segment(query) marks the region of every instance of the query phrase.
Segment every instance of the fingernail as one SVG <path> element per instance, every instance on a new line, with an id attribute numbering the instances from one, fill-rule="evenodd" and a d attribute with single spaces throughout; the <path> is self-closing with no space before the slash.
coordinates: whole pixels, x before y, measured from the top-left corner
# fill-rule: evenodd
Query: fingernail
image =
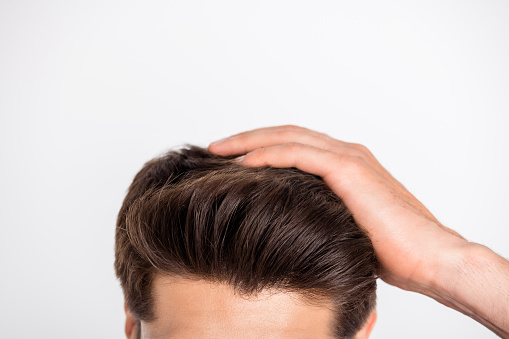
<path id="1" fill-rule="evenodd" d="M 240 156 L 234 159 L 235 162 L 242 162 L 244 160 L 245 156 L 246 155 L 241 155 L 243 156 Z"/>
<path id="2" fill-rule="evenodd" d="M 216 145 L 221 143 L 225 141 L 227 138 L 223 138 L 223 139 L 218 140 L 211 143 L 210 145 Z"/>

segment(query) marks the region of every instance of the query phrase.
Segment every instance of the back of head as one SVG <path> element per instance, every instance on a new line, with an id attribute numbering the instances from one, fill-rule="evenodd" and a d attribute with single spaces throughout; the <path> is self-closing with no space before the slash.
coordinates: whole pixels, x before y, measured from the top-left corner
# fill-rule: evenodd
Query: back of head
<path id="1" fill-rule="evenodd" d="M 370 240 L 358 227 L 342 202 L 318 177 L 294 169 L 254 168 L 243 166 L 228 158 L 216 156 L 201 148 L 191 147 L 177 151 L 172 151 L 145 164 L 132 183 L 118 216 L 115 249 L 115 268 L 123 289 L 128 309 L 140 320 L 149 321 L 154 318 L 151 284 L 154 274 L 160 273 L 227 283 L 243 294 L 255 294 L 269 287 L 298 292 L 312 300 L 328 300 L 332 302 L 336 316 L 335 335 L 348 338 L 358 331 L 374 308 L 376 293 L 376 273 L 377 263 Z"/>

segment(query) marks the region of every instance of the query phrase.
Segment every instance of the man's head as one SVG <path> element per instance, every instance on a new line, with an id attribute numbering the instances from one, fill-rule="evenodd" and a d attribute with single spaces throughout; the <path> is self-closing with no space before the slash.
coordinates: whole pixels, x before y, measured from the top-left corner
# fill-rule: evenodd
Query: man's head
<path id="1" fill-rule="evenodd" d="M 222 337 L 239 333 L 247 337 L 269 334 L 291 335 L 313 333 L 318 337 L 349 338 L 358 332 L 375 309 L 377 260 L 370 240 L 357 226 L 341 200 L 317 177 L 295 169 L 253 168 L 240 165 L 232 159 L 216 156 L 196 146 L 178 151 L 173 151 L 147 162 L 131 184 L 118 217 L 115 248 L 115 268 L 124 292 L 128 314 L 127 333 L 137 319 L 142 325 L 142 333 L 153 338 L 188 337 Z"/>

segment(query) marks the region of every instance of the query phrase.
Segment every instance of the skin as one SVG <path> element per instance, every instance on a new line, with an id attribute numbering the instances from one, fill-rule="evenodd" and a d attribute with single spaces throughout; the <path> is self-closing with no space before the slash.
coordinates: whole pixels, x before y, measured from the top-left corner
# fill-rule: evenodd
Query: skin
<path id="1" fill-rule="evenodd" d="M 365 146 L 333 139 L 327 135 L 297 126 L 279 126 L 258 129 L 238 134 L 211 144 L 208 150 L 219 155 L 239 155 L 238 161 L 247 166 L 293 167 L 320 176 L 343 201 L 353 214 L 356 221 L 370 236 L 378 259 L 381 264 L 380 277 L 386 282 L 403 289 L 424 294 L 473 318 L 503 338 L 509 338 L 509 262 L 486 247 L 466 240 L 456 232 L 444 226 L 400 183 L 383 167 Z"/>
<path id="2" fill-rule="evenodd" d="M 334 315 L 327 304 L 310 304 L 297 293 L 273 290 L 264 290 L 257 295 L 248 297 L 237 295 L 229 285 L 201 280 L 193 280 L 156 274 L 153 285 L 154 310 L 157 318 L 153 321 L 141 323 L 141 337 L 150 339 L 187 338 L 327 338 L 334 338 L 331 333 Z M 356 335 L 355 339 L 367 339 L 376 319 L 376 313 L 373 313 L 364 326 Z M 127 338 L 136 339 L 137 331 L 135 318 L 127 311 L 126 331 Z"/>

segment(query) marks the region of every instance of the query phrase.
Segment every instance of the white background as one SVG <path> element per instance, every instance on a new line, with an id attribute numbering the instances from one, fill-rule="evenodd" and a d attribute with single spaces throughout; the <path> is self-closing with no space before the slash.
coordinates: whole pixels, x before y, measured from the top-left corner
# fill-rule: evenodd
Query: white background
<path id="1" fill-rule="evenodd" d="M 362 143 L 445 224 L 471 240 L 487 245 L 505 257 L 509 256 L 508 178 L 509 46 L 509 3 L 505 1 L 298 1 L 80 1 L 4 1 L 0 2 L 0 313 L 2 338 L 123 338 L 123 298 L 113 270 L 113 239 L 116 215 L 130 181 L 145 161 L 173 146 L 189 143 L 205 146 L 213 140 L 256 127 L 290 123 L 309 127 L 343 140 Z M 495 338 L 493 334 L 470 319 L 426 297 L 393 288 L 380 281 L 378 319 L 372 338 Z"/>

